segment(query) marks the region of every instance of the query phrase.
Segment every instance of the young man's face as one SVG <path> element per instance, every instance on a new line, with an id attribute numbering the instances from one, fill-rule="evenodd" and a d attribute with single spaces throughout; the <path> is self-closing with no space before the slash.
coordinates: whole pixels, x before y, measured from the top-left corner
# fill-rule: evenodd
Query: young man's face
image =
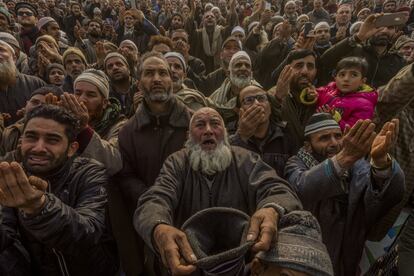
<path id="1" fill-rule="evenodd" d="M 313 83 L 317 72 L 315 62 L 315 58 L 312 54 L 308 56 L 292 61 L 290 65 L 293 69 L 294 75 L 292 79 L 291 84 L 292 89 L 297 90 L 296 92 L 299 92 Z"/>
<path id="2" fill-rule="evenodd" d="M 91 121 L 100 119 L 103 112 L 106 108 L 108 104 L 108 100 L 104 98 L 102 94 L 101 94 L 96 86 L 88 82 L 80 81 L 76 83 L 74 89 L 74 93 L 77 98 L 79 102 L 83 102 L 87 108 L 89 116 Z"/>
<path id="3" fill-rule="evenodd" d="M 26 169 L 31 173 L 37 175 L 46 175 L 51 172 L 60 167 L 64 164 L 66 160 L 74 155 L 77 149 L 77 142 L 71 143 L 69 142 L 65 132 L 65 126 L 53 120 L 38 117 L 29 120 L 24 130 L 21 141 L 21 150 L 23 159 L 23 163 Z"/>
<path id="4" fill-rule="evenodd" d="M 342 146 L 343 135 L 341 129 L 326 129 L 309 135 L 309 141 L 305 141 L 305 149 L 321 162 L 327 158 L 331 158 L 337 154 L 341 150 Z"/>

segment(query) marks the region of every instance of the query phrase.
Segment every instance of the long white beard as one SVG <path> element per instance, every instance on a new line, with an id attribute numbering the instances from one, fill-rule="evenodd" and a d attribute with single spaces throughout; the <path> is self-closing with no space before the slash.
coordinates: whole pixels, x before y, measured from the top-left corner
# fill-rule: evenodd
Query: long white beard
<path id="1" fill-rule="evenodd" d="M 230 79 L 231 83 L 237 87 L 237 88 L 242 89 L 250 85 L 252 78 L 251 76 L 245 77 L 239 77 L 235 75 L 231 72 L 230 73 Z"/>
<path id="2" fill-rule="evenodd" d="M 203 174 L 212 175 L 225 170 L 230 166 L 232 159 L 232 155 L 229 143 L 227 137 L 217 145 L 216 149 L 210 151 L 206 151 L 202 149 L 200 145 L 194 142 L 192 138 L 187 141 L 185 147 L 190 150 L 189 156 L 190 164 L 191 168 L 195 171 L 201 171 Z"/>

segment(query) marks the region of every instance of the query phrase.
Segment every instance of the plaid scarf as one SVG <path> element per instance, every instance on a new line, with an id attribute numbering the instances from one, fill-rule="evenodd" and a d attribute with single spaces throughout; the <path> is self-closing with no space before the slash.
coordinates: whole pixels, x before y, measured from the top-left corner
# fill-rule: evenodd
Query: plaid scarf
<path id="1" fill-rule="evenodd" d="M 118 120 L 121 114 L 121 106 L 119 101 L 115 98 L 109 98 L 110 103 L 107 108 L 106 108 L 100 121 L 95 124 L 94 126 L 94 130 L 102 137 L 104 137 L 111 127 L 118 122 Z"/>

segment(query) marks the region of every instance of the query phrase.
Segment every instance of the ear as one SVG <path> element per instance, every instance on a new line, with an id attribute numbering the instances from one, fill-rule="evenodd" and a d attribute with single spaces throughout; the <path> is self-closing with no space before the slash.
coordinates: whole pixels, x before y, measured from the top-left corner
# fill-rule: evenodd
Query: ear
<path id="1" fill-rule="evenodd" d="M 251 263 L 251 276 L 260 276 L 265 270 L 263 266 L 257 258 L 254 258 L 252 262 Z"/>
<path id="2" fill-rule="evenodd" d="M 68 150 L 67 156 L 70 158 L 71 157 L 76 153 L 79 147 L 78 141 L 77 143 L 76 141 L 71 143 L 70 144 Z"/>
<path id="3" fill-rule="evenodd" d="M 109 104 L 109 100 L 105 98 L 103 100 L 103 109 L 106 109 L 107 108 Z"/>
<path id="4" fill-rule="evenodd" d="M 304 147 L 307 152 L 311 153 L 312 151 L 312 147 L 310 142 L 308 141 L 304 141 Z"/>

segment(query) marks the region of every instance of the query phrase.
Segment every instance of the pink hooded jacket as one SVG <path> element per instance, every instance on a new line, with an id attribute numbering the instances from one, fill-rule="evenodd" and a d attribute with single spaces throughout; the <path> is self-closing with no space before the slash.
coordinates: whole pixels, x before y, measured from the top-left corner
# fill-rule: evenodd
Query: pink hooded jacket
<path id="1" fill-rule="evenodd" d="M 335 82 L 332 82 L 325 86 L 317 89 L 318 95 L 319 95 L 316 108 L 327 104 L 330 108 L 336 108 L 341 114 L 341 119 L 338 123 L 343 131 L 347 124 L 351 127 L 360 119 L 372 119 L 374 114 L 375 108 L 378 98 L 378 94 L 376 90 L 367 85 L 363 86 L 361 91 L 344 94 L 341 93 L 337 87 Z"/>

